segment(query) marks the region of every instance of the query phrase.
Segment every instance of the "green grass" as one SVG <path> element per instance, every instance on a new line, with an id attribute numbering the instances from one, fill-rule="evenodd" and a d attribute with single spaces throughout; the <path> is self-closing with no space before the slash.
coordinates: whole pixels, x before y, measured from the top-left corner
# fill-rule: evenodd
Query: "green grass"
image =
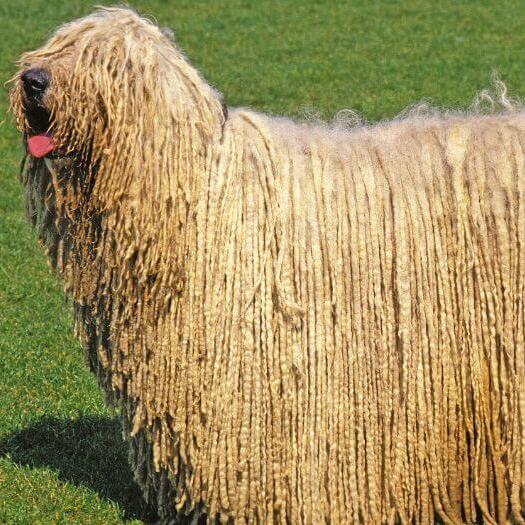
<path id="1" fill-rule="evenodd" d="M 355 0 L 351 2 L 288 0 L 211 0 L 135 1 L 134 6 L 175 30 L 177 40 L 206 78 L 225 94 L 227 104 L 250 106 L 269 112 L 299 115 L 311 107 L 329 119 L 341 108 L 356 108 L 368 121 L 391 117 L 410 104 L 425 98 L 440 106 L 469 106 L 477 92 L 488 85 L 491 73 L 496 70 L 515 96 L 525 95 L 525 13 L 522 2 L 505 0 L 500 2 L 411 0 L 406 2 Z M 79 345 L 72 336 L 70 314 L 57 279 L 51 274 L 24 218 L 21 189 L 17 181 L 20 141 L 9 118 L 0 129 L 0 524 L 104 524 L 152 522 L 155 514 L 143 504 L 132 481 L 115 416 L 105 408 L 102 396 L 85 366 Z M 0 79 L 3 83 L 15 70 L 13 63 L 22 51 L 38 46 L 59 23 L 91 11 L 91 2 L 54 0 L 1 0 L 0 7 Z M 0 91 L 0 109 L 7 109 L 7 92 Z"/>

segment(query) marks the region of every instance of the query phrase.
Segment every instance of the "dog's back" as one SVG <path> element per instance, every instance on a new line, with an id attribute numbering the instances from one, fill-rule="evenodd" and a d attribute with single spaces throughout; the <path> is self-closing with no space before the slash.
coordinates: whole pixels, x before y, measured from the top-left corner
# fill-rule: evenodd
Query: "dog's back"
<path id="1" fill-rule="evenodd" d="M 214 248 L 201 270 L 207 281 L 199 293 L 208 322 L 204 343 L 210 366 L 205 397 L 215 434 L 209 467 L 225 473 L 231 505 L 263 513 L 264 501 L 275 501 L 292 522 L 346 522 L 380 523 L 396 517 L 429 524 L 436 515 L 456 523 L 476 520 L 479 513 L 500 523 L 521 512 L 520 485 L 524 475 L 522 397 L 525 391 L 523 331 L 525 259 L 520 250 L 525 240 L 524 114 L 410 119 L 346 132 L 276 120 L 241 110 L 226 124 L 223 148 L 231 158 L 215 174 L 216 208 L 207 209 L 217 225 L 203 234 Z"/>

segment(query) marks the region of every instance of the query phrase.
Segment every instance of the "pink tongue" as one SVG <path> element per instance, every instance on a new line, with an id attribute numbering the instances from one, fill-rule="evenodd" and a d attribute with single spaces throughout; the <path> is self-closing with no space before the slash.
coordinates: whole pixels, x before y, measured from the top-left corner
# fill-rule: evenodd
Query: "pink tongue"
<path id="1" fill-rule="evenodd" d="M 55 149 L 55 144 L 53 143 L 52 136 L 45 134 L 42 134 L 33 136 L 28 139 L 28 145 L 30 153 L 35 157 L 40 158 L 44 157 Z"/>

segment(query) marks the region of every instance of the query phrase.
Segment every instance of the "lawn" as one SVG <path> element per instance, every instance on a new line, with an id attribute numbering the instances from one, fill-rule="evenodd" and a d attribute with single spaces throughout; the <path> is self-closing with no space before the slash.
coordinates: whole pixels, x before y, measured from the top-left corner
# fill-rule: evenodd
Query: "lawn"
<path id="1" fill-rule="evenodd" d="M 175 31 L 176 39 L 195 64 L 225 96 L 226 104 L 249 106 L 277 114 L 282 113 L 300 117 L 313 109 L 329 119 L 341 108 L 354 108 L 370 121 L 391 117 L 422 98 L 440 106 L 469 107 L 477 92 L 489 85 L 492 72 L 496 70 L 515 96 L 525 96 L 525 12 L 522 1 L 487 2 L 414 0 L 405 2 L 354 0 L 350 3 L 322 0 L 160 0 L 133 2 L 134 7 Z M 70 311 L 58 280 L 50 272 L 23 215 L 22 192 L 16 177 L 22 147 L 9 117 L 0 126 L 0 524 L 83 524 L 153 523 L 156 514 L 144 505 L 132 480 L 116 417 L 105 408 L 102 396 L 85 365 L 79 345 L 72 336 Z M 89 12 L 93 3 L 77 0 L 0 0 L 0 79 L 2 84 L 15 72 L 14 62 L 21 52 L 39 45 L 59 23 Z M 1 114 L 7 109 L 7 89 L 0 90 Z"/>

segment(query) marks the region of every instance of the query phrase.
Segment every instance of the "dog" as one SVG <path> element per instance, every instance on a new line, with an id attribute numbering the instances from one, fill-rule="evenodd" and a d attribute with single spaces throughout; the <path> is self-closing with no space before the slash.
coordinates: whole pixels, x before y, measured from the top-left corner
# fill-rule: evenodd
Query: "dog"
<path id="1" fill-rule="evenodd" d="M 414 112 L 390 122 L 353 128 L 272 117 L 243 108 L 228 108 L 168 36 L 153 23 L 128 9 L 106 8 L 61 27 L 42 48 L 22 56 L 11 93 L 11 105 L 28 154 L 22 176 L 30 218 L 73 303 L 76 332 L 109 403 L 119 408 L 134 474 L 147 500 L 157 505 L 161 522 L 256 523 L 419 523 L 523 523 L 525 499 L 525 254 L 525 119 L 520 104 L 506 103 L 503 112 Z"/>

